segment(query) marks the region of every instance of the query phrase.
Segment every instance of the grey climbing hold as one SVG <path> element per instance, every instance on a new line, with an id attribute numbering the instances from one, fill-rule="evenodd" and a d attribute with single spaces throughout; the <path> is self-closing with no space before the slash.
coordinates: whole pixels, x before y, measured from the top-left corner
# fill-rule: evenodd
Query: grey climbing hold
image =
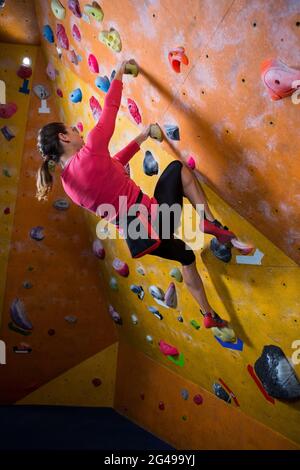
<path id="1" fill-rule="evenodd" d="M 118 291 L 118 283 L 116 278 L 115 277 L 111 277 L 110 280 L 109 284 L 111 289 L 115 291 Z"/>
<path id="2" fill-rule="evenodd" d="M 159 319 L 161 320 L 163 319 L 163 315 L 161 314 L 160 313 L 155 307 L 150 306 L 149 308 L 148 306 L 148 310 L 155 316 Z"/>
<path id="3" fill-rule="evenodd" d="M 182 316 L 180 314 L 177 318 L 177 319 L 179 322 L 183 322 L 184 321 Z"/>
<path id="4" fill-rule="evenodd" d="M 24 330 L 32 330 L 33 328 L 32 324 L 28 318 L 25 309 L 24 303 L 18 298 L 15 298 L 10 307 L 10 314 L 11 318 L 15 324 L 16 325 Z"/>
<path id="5" fill-rule="evenodd" d="M 174 125 L 164 125 L 164 128 L 166 132 L 166 134 L 171 140 L 178 141 L 180 140 L 179 130 L 178 126 Z"/>
<path id="6" fill-rule="evenodd" d="M 70 206 L 68 199 L 62 198 L 54 201 L 53 206 L 56 209 L 60 211 L 64 211 L 68 209 Z"/>
<path id="7" fill-rule="evenodd" d="M 177 306 L 177 297 L 175 285 L 173 282 L 171 282 L 166 292 L 165 297 L 165 301 L 166 305 L 172 308 L 176 308 Z"/>
<path id="8" fill-rule="evenodd" d="M 181 391 L 181 395 L 184 400 L 188 400 L 189 396 L 189 393 L 187 389 L 182 389 Z"/>
<path id="9" fill-rule="evenodd" d="M 177 268 L 173 268 L 170 272 L 171 277 L 175 278 L 177 281 L 178 282 L 182 282 L 183 280 L 182 274 L 180 270 Z"/>
<path id="10" fill-rule="evenodd" d="M 145 154 L 145 156 L 143 162 L 143 169 L 145 174 L 149 176 L 155 175 L 158 174 L 159 169 L 157 161 L 155 159 L 150 151 L 146 151 Z"/>
<path id="11" fill-rule="evenodd" d="M 153 344 L 153 337 L 151 335 L 147 335 L 146 338 L 147 342 L 151 344 Z"/>
<path id="12" fill-rule="evenodd" d="M 134 314 L 131 315 L 131 320 L 134 325 L 138 324 L 138 317 Z"/>
<path id="13" fill-rule="evenodd" d="M 122 319 L 119 313 L 115 311 L 114 307 L 111 305 L 109 305 L 109 313 L 113 320 L 116 324 L 122 325 L 123 323 Z"/>
<path id="14" fill-rule="evenodd" d="M 35 94 L 39 99 L 43 100 L 47 100 L 50 96 L 51 94 L 48 88 L 41 84 L 38 84 L 33 87 L 33 90 Z"/>
<path id="15" fill-rule="evenodd" d="M 154 285 L 151 285 L 149 288 L 149 292 L 152 296 L 154 298 L 160 300 L 164 300 L 165 296 L 165 295 L 162 289 Z"/>
<path id="16" fill-rule="evenodd" d="M 44 239 L 45 235 L 43 233 L 44 228 L 41 226 L 35 226 L 37 227 L 33 227 L 30 231 L 30 237 L 35 240 L 38 241 L 40 241 Z"/>
<path id="17" fill-rule="evenodd" d="M 214 383 L 213 386 L 213 390 L 215 395 L 219 398 L 223 400 L 228 403 L 231 403 L 231 398 L 230 396 L 224 388 L 218 383 Z"/>
<path id="18" fill-rule="evenodd" d="M 264 346 L 261 356 L 255 363 L 254 367 L 255 371 L 263 386 L 269 395 L 275 398 L 285 400 L 292 400 L 300 398 L 300 383 L 298 378 L 295 373 L 293 368 L 280 347 L 272 345 Z"/>
<path id="19" fill-rule="evenodd" d="M 142 275 L 145 276 L 145 271 L 143 267 L 142 266 L 138 266 L 136 269 L 137 272 Z"/>
<path id="20" fill-rule="evenodd" d="M 232 252 L 231 251 L 232 247 L 230 243 L 225 245 L 220 243 L 217 239 L 218 238 L 213 238 L 210 243 L 210 249 L 214 255 L 214 256 L 222 261 L 227 263 L 231 260 L 232 256 Z"/>
<path id="21" fill-rule="evenodd" d="M 130 287 L 131 291 L 138 295 L 138 297 L 141 301 L 144 297 L 145 293 L 142 286 L 133 284 Z"/>
<path id="22" fill-rule="evenodd" d="M 78 316 L 72 315 L 68 315 L 63 318 L 68 322 L 68 323 L 73 324 L 77 323 L 78 318 L 76 317 Z"/>

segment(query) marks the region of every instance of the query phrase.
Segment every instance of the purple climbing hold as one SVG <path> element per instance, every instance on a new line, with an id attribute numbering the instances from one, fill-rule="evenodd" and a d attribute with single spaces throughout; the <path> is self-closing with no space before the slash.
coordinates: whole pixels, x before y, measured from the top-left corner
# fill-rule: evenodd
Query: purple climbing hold
<path id="1" fill-rule="evenodd" d="M 129 273 L 129 268 L 127 264 L 127 263 L 124 262 L 117 258 L 116 257 L 113 261 L 112 265 L 118 274 L 124 277 L 128 277 Z"/>
<path id="2" fill-rule="evenodd" d="M 81 34 L 79 29 L 77 25 L 75 23 L 72 28 L 72 35 L 75 40 L 79 42 L 81 41 Z"/>
<path id="3" fill-rule="evenodd" d="M 182 389 L 181 391 L 181 395 L 184 400 L 188 400 L 189 396 L 189 393 L 187 389 Z"/>
<path id="4" fill-rule="evenodd" d="M 15 325 L 19 327 L 24 330 L 32 330 L 33 328 L 32 324 L 27 317 L 27 316 L 23 302 L 18 298 L 16 298 L 12 303 L 10 307 L 10 314 L 11 318 Z"/>
<path id="5" fill-rule="evenodd" d="M 171 282 L 165 294 L 165 301 L 166 305 L 172 308 L 176 308 L 177 306 L 177 297 L 175 284 L 172 282 Z"/>
<path id="6" fill-rule="evenodd" d="M 69 42 L 64 26 L 61 24 L 57 24 L 56 34 L 58 42 L 58 45 L 62 48 L 68 50 L 69 48 Z"/>
<path id="7" fill-rule="evenodd" d="M 46 73 L 49 78 L 53 81 L 57 78 L 56 77 L 58 74 L 57 70 L 56 70 L 51 62 L 49 62 L 46 69 Z"/>
<path id="8" fill-rule="evenodd" d="M 30 231 L 30 237 L 35 240 L 40 241 L 44 239 L 45 235 L 43 233 L 44 228 L 41 226 L 35 226 L 37 227 L 33 227 Z"/>
<path id="9" fill-rule="evenodd" d="M 93 243 L 93 251 L 95 255 L 96 256 L 100 259 L 104 259 L 105 257 L 105 250 L 101 241 L 99 240 L 101 239 L 95 239 Z"/>
<path id="10" fill-rule="evenodd" d="M 122 325 L 123 322 L 121 317 L 119 313 L 115 311 L 114 307 L 111 305 L 109 305 L 109 313 L 113 320 L 116 324 Z"/>
<path id="11" fill-rule="evenodd" d="M 198 394 L 194 396 L 193 399 L 194 403 L 197 405 L 201 405 L 203 402 L 203 397 L 199 394 Z"/>
<path id="12" fill-rule="evenodd" d="M 76 17 L 81 18 L 82 16 L 81 10 L 80 8 L 79 1 L 77 0 L 68 0 L 68 7 Z"/>
<path id="13" fill-rule="evenodd" d="M 6 126 L 5 126 L 1 128 L 1 131 L 6 140 L 8 141 L 12 140 L 15 136 L 10 129 Z"/>

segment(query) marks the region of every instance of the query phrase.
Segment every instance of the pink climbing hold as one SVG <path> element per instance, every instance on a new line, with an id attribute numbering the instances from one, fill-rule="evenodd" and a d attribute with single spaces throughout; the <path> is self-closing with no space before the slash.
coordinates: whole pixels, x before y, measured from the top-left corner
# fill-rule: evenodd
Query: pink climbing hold
<path id="1" fill-rule="evenodd" d="M 90 107 L 92 111 L 93 116 L 96 121 L 98 121 L 100 118 L 102 110 L 101 106 L 97 99 L 93 96 L 92 96 L 89 101 Z"/>
<path id="2" fill-rule="evenodd" d="M 161 411 L 165 410 L 165 406 L 163 402 L 161 401 L 160 400 L 158 407 Z"/>
<path id="3" fill-rule="evenodd" d="M 140 124 L 142 120 L 141 117 L 139 110 L 136 104 L 132 99 L 128 98 L 127 100 L 128 106 L 129 111 L 131 115 L 137 124 Z"/>
<path id="4" fill-rule="evenodd" d="M 32 73 L 32 68 L 24 65 L 21 65 L 18 70 L 17 73 L 18 76 L 23 79 L 27 79 L 31 77 Z"/>
<path id="5" fill-rule="evenodd" d="M 99 240 L 101 239 L 96 239 L 93 243 L 93 253 L 100 259 L 104 259 L 105 257 L 105 250 L 101 241 Z"/>
<path id="6" fill-rule="evenodd" d="M 203 402 L 203 397 L 199 394 L 198 394 L 194 396 L 193 399 L 194 403 L 197 405 L 201 405 Z"/>
<path id="7" fill-rule="evenodd" d="M 171 282 L 165 294 L 165 302 L 168 307 L 175 308 L 177 307 L 177 297 L 175 284 L 172 282 Z"/>
<path id="8" fill-rule="evenodd" d="M 189 156 L 187 161 L 187 165 L 193 170 L 194 170 L 196 166 L 194 158 L 191 156 Z"/>
<path id="9" fill-rule="evenodd" d="M 89 69 L 94 73 L 99 73 L 99 66 L 98 62 L 96 58 L 93 54 L 90 54 L 88 57 L 88 61 Z"/>
<path id="10" fill-rule="evenodd" d="M 73 50 L 75 49 L 73 49 L 68 52 L 68 57 L 72 64 L 73 63 L 74 65 L 78 65 L 78 57 L 75 51 Z"/>
<path id="11" fill-rule="evenodd" d="M 57 24 L 56 34 L 59 46 L 67 50 L 69 49 L 69 42 L 64 26 L 61 24 Z"/>
<path id="12" fill-rule="evenodd" d="M 270 59 L 263 62 L 261 66 L 261 77 L 263 81 L 272 100 L 279 100 L 283 98 L 287 97 L 293 94 L 300 86 L 300 70 L 293 68 L 289 67 L 284 63 L 280 60 Z"/>
<path id="13" fill-rule="evenodd" d="M 113 261 L 112 265 L 118 274 L 124 277 L 128 277 L 129 273 L 129 269 L 128 265 L 124 262 L 117 258 L 116 257 Z"/>
<path id="14" fill-rule="evenodd" d="M 68 7 L 76 17 L 81 18 L 82 16 L 81 10 L 80 8 L 79 1 L 77 0 L 68 0 Z"/>
<path id="15" fill-rule="evenodd" d="M 0 118 L 3 118 L 8 119 L 14 115 L 18 109 L 16 104 L 14 103 L 8 103 L 6 104 L 0 104 Z"/>
<path id="16" fill-rule="evenodd" d="M 72 28 L 72 35 L 75 40 L 79 42 L 81 41 L 81 34 L 79 29 L 77 25 L 75 23 Z"/>
<path id="17" fill-rule="evenodd" d="M 61 89 L 59 87 L 56 91 L 57 95 L 61 98 L 63 98 L 63 93 Z"/>
<path id="18" fill-rule="evenodd" d="M 171 356 L 178 356 L 179 354 L 179 352 L 177 348 L 173 346 L 168 344 L 162 340 L 159 341 L 159 346 L 160 350 L 164 355 Z"/>
<path id="19" fill-rule="evenodd" d="M 179 47 L 173 50 L 174 51 L 169 52 L 168 57 L 170 64 L 172 68 L 176 73 L 180 73 L 181 71 L 181 64 L 188 65 L 189 63 L 188 57 L 187 57 L 185 53 L 185 49 L 183 47 Z"/>
<path id="20" fill-rule="evenodd" d="M 57 72 L 52 63 L 50 62 L 49 62 L 46 69 L 46 73 L 49 78 L 53 81 L 56 79 Z"/>
<path id="21" fill-rule="evenodd" d="M 83 132 L 83 128 L 84 130 L 82 122 L 78 122 L 77 125 L 78 130 L 81 132 Z"/>

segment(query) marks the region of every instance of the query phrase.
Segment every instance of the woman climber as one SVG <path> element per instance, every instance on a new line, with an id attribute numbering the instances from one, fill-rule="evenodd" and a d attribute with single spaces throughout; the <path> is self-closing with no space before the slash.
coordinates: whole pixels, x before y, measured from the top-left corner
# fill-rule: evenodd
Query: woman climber
<path id="1" fill-rule="evenodd" d="M 103 109 L 98 122 L 88 135 L 86 143 L 75 128 L 56 122 L 49 123 L 39 130 L 37 141 L 37 147 L 44 161 L 37 173 L 37 200 L 47 199 L 53 181 L 48 164 L 58 164 L 62 167 L 61 178 L 64 189 L 73 202 L 103 217 L 108 214 L 99 214 L 98 208 L 104 204 L 110 204 L 115 208 L 116 218 L 112 222 L 118 226 L 120 214 L 118 205 L 120 196 L 127 196 L 127 209 L 134 204 L 141 204 L 145 206 L 149 215 L 153 204 L 178 204 L 182 207 L 184 195 L 194 207 L 198 204 L 204 204 L 204 219 L 199 226 L 201 230 L 216 237 L 218 245 L 228 250 L 232 245 L 245 252 L 245 247 L 237 240 L 235 235 L 215 219 L 209 207 L 204 193 L 192 171 L 179 160 L 172 161 L 165 169 L 159 178 L 152 198 L 142 192 L 140 188 L 130 177 L 125 169 L 125 164 L 140 150 L 140 146 L 149 136 L 153 137 L 161 131 L 158 125 L 150 125 L 117 154 L 111 157 L 108 148 L 109 143 L 114 131 L 116 118 L 120 105 L 123 86 L 122 79 L 126 69 L 126 65 L 135 61 L 125 61 L 119 66 L 105 98 Z M 226 326 L 227 322 L 221 319 L 213 309 L 207 299 L 201 278 L 197 270 L 194 252 L 180 239 L 173 237 L 179 220 L 172 220 L 169 239 L 163 238 L 160 224 L 158 231 L 153 230 L 156 235 L 147 239 L 131 239 L 129 234 L 126 239 L 132 257 L 136 258 L 148 254 L 180 262 L 182 266 L 183 280 L 200 307 L 200 311 L 204 317 L 205 328 L 217 327 L 221 328 Z M 149 233 L 150 214 L 145 222 Z"/>

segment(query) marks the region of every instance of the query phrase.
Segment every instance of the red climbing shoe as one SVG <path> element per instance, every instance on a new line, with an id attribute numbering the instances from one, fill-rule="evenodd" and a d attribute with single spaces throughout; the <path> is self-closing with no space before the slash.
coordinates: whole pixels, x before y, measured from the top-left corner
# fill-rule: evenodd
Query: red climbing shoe
<path id="1" fill-rule="evenodd" d="M 215 312 L 211 313 L 212 312 L 206 312 L 204 315 L 204 327 L 207 328 L 217 327 L 220 328 L 226 327 L 228 324 L 228 322 L 224 320 L 221 319 Z"/>
<path id="2" fill-rule="evenodd" d="M 234 238 L 236 238 L 236 235 L 232 232 L 219 226 L 213 222 L 210 221 L 206 219 L 204 219 L 200 224 L 200 229 L 205 233 L 210 234 L 215 236 L 219 242 L 220 243 L 224 245 L 229 242 Z"/>
<path id="3" fill-rule="evenodd" d="M 284 98 L 293 94 L 296 89 L 300 87 L 300 82 L 296 86 L 295 81 L 300 81 L 300 70 L 293 68 L 289 67 L 280 60 L 271 59 L 263 62 L 261 66 L 261 76 L 264 83 L 272 100 L 278 100 Z"/>
<path id="4" fill-rule="evenodd" d="M 237 249 L 244 255 L 249 255 L 254 249 L 255 248 L 251 245 L 245 243 L 235 238 L 231 240 L 231 244 Z"/>

